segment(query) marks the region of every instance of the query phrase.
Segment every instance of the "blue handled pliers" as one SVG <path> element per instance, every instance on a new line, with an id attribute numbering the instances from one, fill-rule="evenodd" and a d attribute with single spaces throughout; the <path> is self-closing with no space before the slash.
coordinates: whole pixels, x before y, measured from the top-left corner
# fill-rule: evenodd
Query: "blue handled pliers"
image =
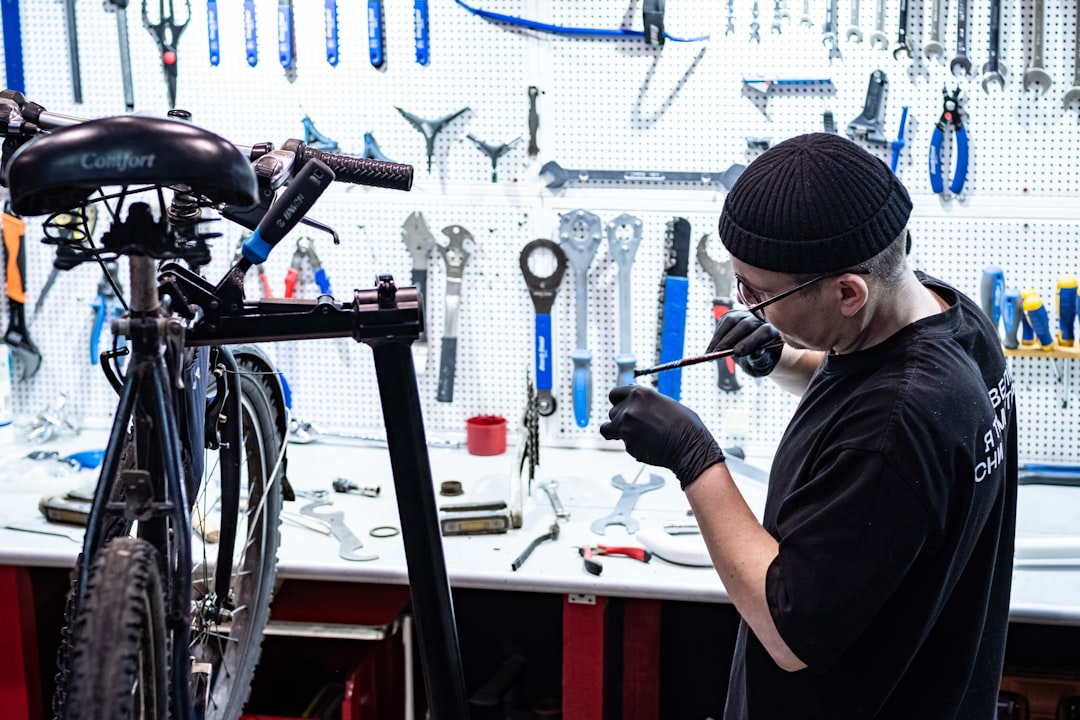
<path id="1" fill-rule="evenodd" d="M 968 155 L 968 143 L 966 133 L 959 110 L 959 103 L 961 90 L 958 86 L 951 94 L 946 87 L 943 91 L 943 113 L 935 125 L 930 146 L 929 167 L 931 186 L 934 193 L 942 193 L 944 188 L 942 173 L 941 151 L 945 133 L 950 124 L 954 131 L 956 164 L 949 190 L 955 195 L 960 195 L 966 178 Z"/>

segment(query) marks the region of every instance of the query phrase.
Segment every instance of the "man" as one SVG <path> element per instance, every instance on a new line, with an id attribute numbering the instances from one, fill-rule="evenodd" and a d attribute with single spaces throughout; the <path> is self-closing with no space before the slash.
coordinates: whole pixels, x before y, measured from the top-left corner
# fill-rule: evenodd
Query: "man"
<path id="1" fill-rule="evenodd" d="M 1003 662 L 1012 568 L 1017 466 L 1014 390 L 995 329 L 969 297 L 906 266 L 907 224 L 912 204 L 906 191 L 884 164 L 851 142 L 836 135 L 810 134 L 779 143 L 749 166 L 726 197 L 718 235 L 731 254 L 743 310 L 727 313 L 708 349 L 732 348 L 741 367 L 751 375 L 767 375 L 803 397 L 775 453 L 762 525 L 757 522 L 734 484 L 717 443 L 694 412 L 642 386 L 623 386 L 611 391 L 610 420 L 600 428 L 605 439 L 621 439 L 635 459 L 672 469 L 686 492 L 717 571 L 741 619 L 725 714 L 726 719 L 993 718 Z"/>

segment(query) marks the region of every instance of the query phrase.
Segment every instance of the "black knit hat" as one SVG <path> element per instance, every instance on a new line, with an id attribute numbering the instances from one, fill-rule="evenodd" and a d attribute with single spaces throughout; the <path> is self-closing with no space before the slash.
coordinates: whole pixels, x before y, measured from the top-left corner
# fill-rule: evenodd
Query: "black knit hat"
<path id="1" fill-rule="evenodd" d="M 765 270 L 800 274 L 836 271 L 861 263 L 885 249 L 905 228 L 913 205 L 906 190 L 884 163 L 848 139 L 835 134 L 815 133 L 790 138 L 766 151 L 749 165 L 728 192 L 719 223 L 719 236 L 731 255 L 746 263 Z"/>

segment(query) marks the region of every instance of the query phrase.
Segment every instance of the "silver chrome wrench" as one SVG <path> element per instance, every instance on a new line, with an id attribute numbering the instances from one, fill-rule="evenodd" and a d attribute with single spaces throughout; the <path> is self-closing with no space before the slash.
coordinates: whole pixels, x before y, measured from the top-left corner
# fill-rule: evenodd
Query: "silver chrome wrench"
<path id="1" fill-rule="evenodd" d="M 622 491 L 622 494 L 617 502 L 614 510 L 610 514 L 595 520 L 591 525 L 592 532 L 604 536 L 607 525 L 621 525 L 625 528 L 627 533 L 632 534 L 638 530 L 639 522 L 630 516 L 640 495 L 650 491 L 658 489 L 664 485 L 664 477 L 652 473 L 648 482 L 639 483 L 629 482 L 620 474 L 612 477 L 612 486 Z"/>
<path id="2" fill-rule="evenodd" d="M 567 213 L 561 216 L 559 234 L 560 244 L 575 275 L 576 346 L 570 356 L 574 365 L 573 389 L 575 420 L 578 427 L 587 427 L 589 420 L 592 399 L 591 366 L 591 353 L 588 348 L 588 271 L 601 241 L 602 229 L 602 220 L 595 214 L 579 209 Z"/>
<path id="3" fill-rule="evenodd" d="M 620 341 L 618 353 L 615 358 L 617 369 L 617 385 L 625 385 L 633 383 L 633 371 L 636 365 L 636 358 L 632 351 L 632 332 L 631 271 L 635 256 L 641 241 L 642 231 L 642 222 L 639 218 L 623 213 L 607 224 L 608 249 L 618 269 L 619 315 Z"/>
<path id="4" fill-rule="evenodd" d="M 440 402 L 452 402 L 453 398 L 460 310 L 464 269 L 470 254 L 465 247 L 466 240 L 473 241 L 470 232 L 458 225 L 447 226 L 441 231 L 450 239 L 446 245 L 436 245 L 446 265 L 446 278 L 444 331 L 441 346 L 441 356 L 436 400 Z"/>
<path id="5" fill-rule="evenodd" d="M 378 559 L 379 555 L 357 552 L 363 548 L 363 543 L 347 526 L 344 521 L 345 513 L 341 511 L 329 512 L 316 512 L 317 508 L 332 505 L 332 502 L 324 500 L 317 500 L 301 508 L 301 514 L 324 522 L 329 526 L 330 532 L 339 542 L 339 557 L 346 560 L 355 561 L 369 561 Z"/>

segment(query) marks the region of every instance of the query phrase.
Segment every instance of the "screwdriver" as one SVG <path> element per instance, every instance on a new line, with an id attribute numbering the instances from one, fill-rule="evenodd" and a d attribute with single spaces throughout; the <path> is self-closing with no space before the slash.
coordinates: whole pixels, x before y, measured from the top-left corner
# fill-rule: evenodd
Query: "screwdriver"
<path id="1" fill-rule="evenodd" d="M 1005 286 L 1003 269 L 999 266 L 991 265 L 983 269 L 980 287 L 980 299 L 982 308 L 997 330 L 1001 314 Z"/>
<path id="2" fill-rule="evenodd" d="M 1021 295 L 1019 290 L 1013 286 L 1005 291 L 1002 313 L 1003 322 L 1005 330 L 1004 341 L 1004 347 L 1015 350 L 1018 346 L 1017 332 L 1023 313 Z"/>
<path id="3" fill-rule="evenodd" d="M 636 369 L 632 372 L 635 378 L 665 371 L 725 358 L 734 354 L 734 348 L 727 349 L 692 357 L 680 359 L 646 368 Z M 782 339 L 776 339 L 759 348 L 759 351 L 776 348 L 784 344 Z"/>
<path id="4" fill-rule="evenodd" d="M 1020 317 L 1021 325 L 1021 333 L 1020 346 L 1029 347 L 1035 345 L 1035 335 L 1026 313 L 1023 310 L 1024 302 L 1029 296 L 1037 294 L 1033 288 L 1026 288 L 1021 291 L 1020 297 L 1021 299 L 1020 307 L 1021 311 Z"/>
<path id="5" fill-rule="evenodd" d="M 1029 294 L 1025 295 L 1023 299 L 1023 312 L 1039 344 L 1040 349 L 1048 351 L 1054 347 L 1054 339 L 1049 328 L 1049 317 L 1042 300 L 1033 289 Z"/>
<path id="6" fill-rule="evenodd" d="M 1056 291 L 1056 307 L 1058 319 L 1059 331 L 1057 338 L 1059 345 L 1071 348 L 1074 344 L 1074 337 L 1073 327 L 1076 319 L 1077 307 L 1077 278 L 1070 274 L 1065 274 L 1058 279 Z"/>

